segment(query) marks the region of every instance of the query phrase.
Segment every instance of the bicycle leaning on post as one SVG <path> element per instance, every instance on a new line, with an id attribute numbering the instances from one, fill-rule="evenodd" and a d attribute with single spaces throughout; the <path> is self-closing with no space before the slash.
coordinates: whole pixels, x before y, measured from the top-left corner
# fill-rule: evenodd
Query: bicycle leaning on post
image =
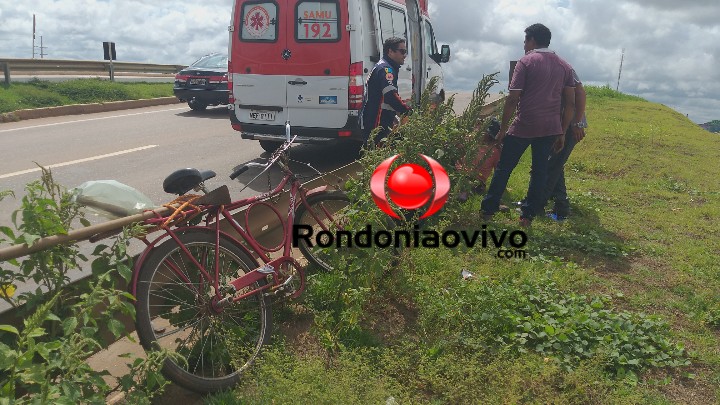
<path id="1" fill-rule="evenodd" d="M 262 166 L 266 172 L 271 166 L 278 166 L 284 176 L 275 188 L 266 193 L 232 202 L 227 187 L 223 186 L 202 196 L 186 197 L 186 193 L 193 189 L 204 190 L 203 182 L 215 174 L 189 169 L 177 171 L 164 181 L 164 190 L 179 195 L 180 206 L 170 214 L 146 220 L 145 224 L 162 233 L 152 240 L 144 239 L 147 247 L 136 262 L 132 287 L 137 309 L 136 327 L 141 343 L 146 350 L 167 350 L 171 355 L 165 360 L 163 371 L 168 378 L 179 385 L 198 392 L 214 392 L 234 386 L 257 357 L 263 345 L 269 342 L 272 323 L 271 304 L 274 300 L 298 298 L 305 288 L 305 268 L 292 255 L 292 225 L 310 225 L 319 232 L 341 229 L 342 210 L 350 204 L 347 196 L 341 191 L 321 187 L 310 190 L 305 188 L 290 167 L 288 153 L 293 140 L 288 137 L 286 142 L 274 152 L 266 164 L 251 163 L 236 170 L 230 177 L 235 178 L 252 166 Z M 248 227 L 249 214 L 260 205 L 270 208 L 281 221 L 283 238 L 279 246 L 269 247 L 262 245 Z M 307 260 L 327 270 L 332 268 L 324 256 L 329 250 L 322 251 L 301 242 L 298 247 Z M 268 200 L 281 194 L 287 185 L 289 189 L 288 215 L 284 218 Z M 242 208 L 246 208 L 244 228 L 234 217 Z M 221 225 L 221 217 L 238 235 L 228 234 Z"/>

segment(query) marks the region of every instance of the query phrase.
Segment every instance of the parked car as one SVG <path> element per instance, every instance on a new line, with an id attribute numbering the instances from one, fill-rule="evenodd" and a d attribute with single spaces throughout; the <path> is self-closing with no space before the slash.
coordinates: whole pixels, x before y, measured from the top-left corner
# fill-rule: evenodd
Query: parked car
<path id="1" fill-rule="evenodd" d="M 442 64 L 449 61 L 450 49 L 447 44 L 438 48 L 431 23 L 427 0 L 235 0 L 229 46 L 230 52 L 231 124 L 234 129 L 241 132 L 241 138 L 258 140 L 266 151 L 275 150 L 285 138 L 285 122 L 290 120 L 297 143 L 332 143 L 365 140 L 358 123 L 367 76 L 382 55 L 383 41 L 390 37 L 401 37 L 407 39 L 408 54 L 398 78 L 398 92 L 403 99 L 417 101 L 431 79 L 438 77 L 436 96 L 439 101 L 445 98 Z"/>
<path id="2" fill-rule="evenodd" d="M 173 90 L 174 94 L 180 101 L 187 102 L 190 108 L 196 111 L 201 111 L 205 109 L 210 105 L 226 105 L 229 103 L 228 78 L 228 58 L 225 54 L 217 53 L 213 53 L 204 56 L 189 66 L 178 73 L 175 77 L 174 88 Z"/>

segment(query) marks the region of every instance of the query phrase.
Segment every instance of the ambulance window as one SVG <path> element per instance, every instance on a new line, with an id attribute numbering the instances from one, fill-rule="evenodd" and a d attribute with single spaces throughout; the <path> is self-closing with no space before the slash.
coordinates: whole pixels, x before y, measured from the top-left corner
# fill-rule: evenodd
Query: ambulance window
<path id="1" fill-rule="evenodd" d="M 428 56 L 433 55 L 438 53 L 435 39 L 432 27 L 429 22 L 425 21 L 425 36 L 426 52 Z"/>
<path id="2" fill-rule="evenodd" d="M 244 41 L 249 42 L 275 42 L 277 38 L 278 24 L 277 25 L 278 7 L 275 2 L 263 1 L 256 1 L 254 2 L 246 2 L 243 6 L 241 20 L 240 38 Z"/>
<path id="3" fill-rule="evenodd" d="M 302 1 L 297 3 L 295 21 L 296 21 L 295 36 L 296 40 L 303 42 L 335 42 L 340 40 L 340 29 L 339 6 L 337 0 L 316 0 L 314 1 Z"/>
<path id="4" fill-rule="evenodd" d="M 407 32 L 406 28 L 405 15 L 403 11 L 398 9 L 392 8 L 382 5 L 379 6 L 379 11 L 381 30 L 381 43 L 384 43 L 385 39 L 392 37 L 398 37 L 407 39 Z"/>

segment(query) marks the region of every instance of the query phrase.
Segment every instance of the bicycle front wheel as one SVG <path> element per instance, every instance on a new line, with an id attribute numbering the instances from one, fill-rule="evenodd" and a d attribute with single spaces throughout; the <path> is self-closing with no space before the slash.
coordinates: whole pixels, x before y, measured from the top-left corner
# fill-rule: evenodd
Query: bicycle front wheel
<path id="1" fill-rule="evenodd" d="M 262 293 L 253 295 L 228 306 L 219 312 L 212 310 L 211 301 L 215 295 L 213 281 L 203 276 L 186 252 L 174 240 L 169 239 L 153 249 L 140 270 L 137 292 L 137 310 L 136 325 L 141 344 L 147 351 L 163 349 L 170 353 L 163 366 L 163 373 L 175 383 L 196 392 L 207 393 L 226 389 L 236 384 L 245 370 L 253 363 L 263 345 L 269 342 L 272 319 L 269 305 Z M 178 234 L 180 240 L 189 253 L 213 278 L 217 253 L 220 286 L 256 268 L 258 263 L 231 240 L 221 237 L 219 247 L 215 243 L 215 233 L 209 230 L 195 229 Z M 266 284 L 264 279 L 236 294 L 242 294 Z"/>
<path id="2" fill-rule="evenodd" d="M 330 191 L 308 196 L 306 205 L 301 203 L 297 210 L 294 222 L 295 226 L 301 225 L 311 227 L 313 236 L 309 238 L 299 238 L 297 246 L 308 261 L 327 271 L 332 271 L 337 264 L 350 252 L 347 247 L 327 246 L 331 242 L 328 235 L 317 238 L 318 232 L 327 231 L 332 233 L 342 228 L 346 220 L 344 211 L 351 205 L 349 199 L 343 191 Z"/>

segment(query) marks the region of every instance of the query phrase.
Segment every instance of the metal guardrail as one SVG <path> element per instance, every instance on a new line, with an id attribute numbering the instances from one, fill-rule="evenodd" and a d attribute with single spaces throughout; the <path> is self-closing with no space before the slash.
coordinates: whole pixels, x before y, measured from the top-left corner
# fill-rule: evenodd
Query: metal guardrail
<path id="1" fill-rule="evenodd" d="M 7 86 L 11 81 L 11 73 L 18 74 L 30 75 L 38 73 L 55 72 L 63 74 L 68 73 L 107 73 L 110 78 L 111 71 L 115 74 L 132 73 L 175 74 L 187 66 L 181 65 L 138 63 L 130 62 L 112 62 L 112 69 L 110 61 L 61 60 L 45 59 L 12 59 L 0 58 L 0 67 L 4 73 L 4 81 Z"/>

